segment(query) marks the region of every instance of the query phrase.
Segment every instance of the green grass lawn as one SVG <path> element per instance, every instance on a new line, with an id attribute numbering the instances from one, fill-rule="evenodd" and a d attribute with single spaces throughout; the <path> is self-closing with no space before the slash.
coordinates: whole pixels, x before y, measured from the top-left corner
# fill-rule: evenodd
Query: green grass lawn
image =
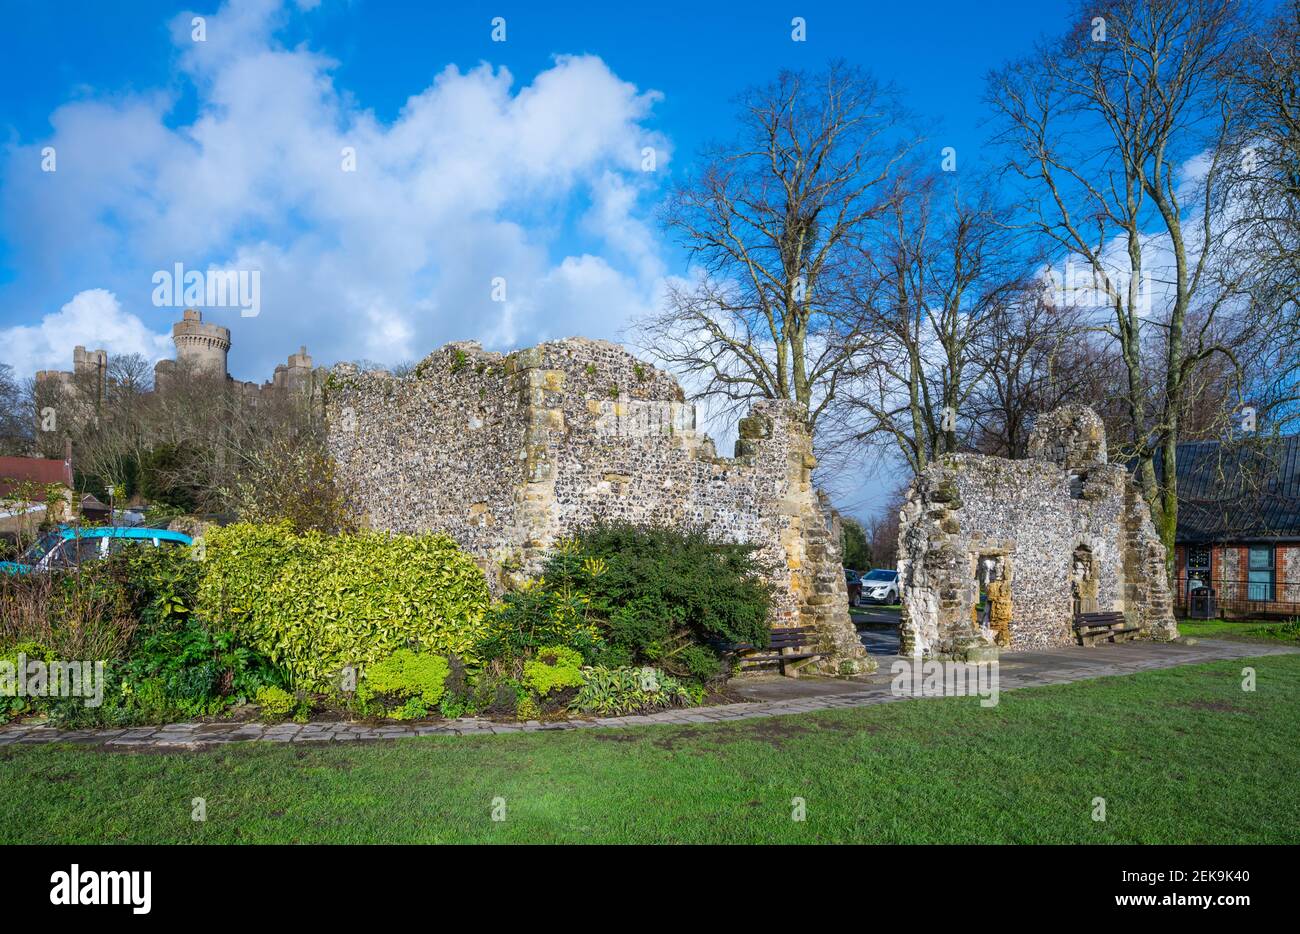
<path id="1" fill-rule="evenodd" d="M 1065 685 L 1004 692 L 998 708 L 982 709 L 975 699 L 909 700 L 863 708 L 698 727 L 665 726 L 458 738 L 433 737 L 358 745 L 241 744 L 199 752 L 115 752 L 72 746 L 0 746 L 0 842 L 801 842 L 1294 843 L 1300 840 L 1300 656 L 1279 656 L 1183 667 Z M 1242 667 L 1257 669 L 1256 691 L 1241 691 Z M 207 822 L 190 819 L 194 797 L 206 798 Z M 1092 820 L 1095 797 L 1106 798 L 1106 822 Z M 504 799 L 506 820 L 492 821 L 493 799 Z M 806 821 L 792 820 L 794 798 L 805 801 Z"/>
<path id="2" fill-rule="evenodd" d="M 1204 620 L 1183 619 L 1178 621 L 1179 633 L 1185 636 L 1211 638 L 1227 638 L 1256 641 L 1280 642 L 1300 645 L 1300 625 L 1295 621 L 1240 620 L 1231 621 L 1219 619 Z"/>

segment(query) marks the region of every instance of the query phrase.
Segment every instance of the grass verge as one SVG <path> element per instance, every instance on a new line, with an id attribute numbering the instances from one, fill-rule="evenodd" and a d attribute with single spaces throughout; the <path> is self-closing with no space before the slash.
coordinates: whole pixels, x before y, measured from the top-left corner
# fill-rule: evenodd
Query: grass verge
<path id="1" fill-rule="evenodd" d="M 1300 646 L 1300 620 L 1280 621 L 1256 620 L 1184 619 L 1178 621 L 1179 633 L 1185 636 L 1211 638 L 1227 638 L 1246 641 L 1280 642 Z"/>
<path id="2" fill-rule="evenodd" d="M 862 708 L 697 727 L 668 726 L 329 745 L 251 743 L 194 752 L 119 752 L 68 745 L 0 747 L 0 840 L 6 843 L 97 842 L 745 842 L 1294 843 L 1300 840 L 1300 718 L 1300 656 L 1276 656 L 1199 665 L 1003 693 L 999 707 L 985 710 L 972 698 L 902 701 Z M 1242 668 L 1256 670 L 1256 691 L 1242 691 Z M 206 799 L 206 822 L 191 819 L 196 796 Z M 1098 797 L 1106 799 L 1106 821 L 1092 820 Z M 807 818 L 795 820 L 800 798 Z"/>

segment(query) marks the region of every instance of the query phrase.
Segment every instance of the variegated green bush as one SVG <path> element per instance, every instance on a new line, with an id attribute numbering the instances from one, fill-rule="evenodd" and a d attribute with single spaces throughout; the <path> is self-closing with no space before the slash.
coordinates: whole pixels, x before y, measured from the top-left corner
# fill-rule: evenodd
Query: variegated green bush
<path id="1" fill-rule="evenodd" d="M 200 589 L 199 610 L 206 618 L 225 622 L 253 647 L 287 669 L 297 689 L 319 691 L 338 686 L 345 668 L 373 664 L 401 649 L 458 656 L 473 664 L 475 644 L 487 633 L 485 620 L 490 600 L 484 573 L 449 537 L 434 534 L 398 535 L 367 531 L 334 536 L 313 532 L 297 533 L 287 524 L 240 524 L 208 530 L 202 550 L 207 568 Z"/>

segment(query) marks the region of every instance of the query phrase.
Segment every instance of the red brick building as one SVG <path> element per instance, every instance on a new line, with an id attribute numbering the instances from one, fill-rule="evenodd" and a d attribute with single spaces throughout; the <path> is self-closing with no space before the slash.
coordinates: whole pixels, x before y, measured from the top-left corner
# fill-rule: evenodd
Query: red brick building
<path id="1" fill-rule="evenodd" d="M 1300 435 L 1268 439 L 1250 439 L 1230 444 L 1199 442 L 1178 445 L 1179 520 L 1176 541 L 1177 584 L 1174 595 L 1176 608 L 1185 612 L 1191 594 L 1201 587 L 1211 587 L 1221 614 L 1229 617 L 1266 616 L 1300 616 Z"/>
<path id="2" fill-rule="evenodd" d="M 0 457 L 0 497 L 6 496 L 23 483 L 39 487 L 58 483 L 70 489 L 73 484 L 72 468 L 70 460 L 48 459 L 21 457 Z"/>
<path id="3" fill-rule="evenodd" d="M 47 519 L 46 490 L 52 485 L 59 485 L 63 491 L 63 502 L 58 503 L 52 519 L 65 520 L 71 509 L 70 493 L 73 483 L 71 461 L 17 457 L 0 457 L 0 534 L 9 539 L 32 534 L 38 524 Z"/>

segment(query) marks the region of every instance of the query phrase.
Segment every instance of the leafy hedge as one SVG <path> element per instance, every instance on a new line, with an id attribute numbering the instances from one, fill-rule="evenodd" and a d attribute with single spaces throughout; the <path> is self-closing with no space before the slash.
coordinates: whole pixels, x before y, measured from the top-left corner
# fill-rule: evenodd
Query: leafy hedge
<path id="1" fill-rule="evenodd" d="M 546 562 L 541 576 L 520 592 L 509 594 L 494 612 L 491 637 L 481 647 L 489 659 L 532 653 L 547 645 L 564 644 L 580 652 L 589 663 L 610 667 L 653 665 L 703 683 L 724 674 L 717 647 L 730 643 L 766 644 L 769 633 L 768 615 L 771 595 L 750 546 L 714 541 L 703 532 L 607 523 L 582 530 L 561 544 Z"/>
<path id="2" fill-rule="evenodd" d="M 411 718 L 481 714 L 544 720 L 574 710 L 599 713 L 638 711 L 700 702 L 707 682 L 726 672 L 716 649 L 722 643 L 765 639 L 769 595 L 749 549 L 671 530 L 608 526 L 585 530 L 559 545 L 540 576 L 492 607 L 483 573 L 450 539 L 439 535 L 400 536 L 369 532 L 330 536 L 281 523 L 214 528 L 193 548 L 130 549 L 72 572 L 0 577 L 0 658 L 22 650 L 30 657 L 107 660 L 104 704 L 91 708 L 79 698 L 0 697 L 0 719 L 42 713 L 63 726 L 125 725 L 224 715 L 254 701 L 265 719 L 305 719 L 321 705 L 356 716 Z"/>
<path id="3" fill-rule="evenodd" d="M 251 646 L 285 668 L 298 689 L 325 691 L 337 686 L 340 673 L 347 667 L 377 664 L 401 648 L 475 660 L 474 646 L 486 635 L 485 617 L 490 600 L 484 572 L 450 539 L 442 535 L 397 536 L 367 531 L 328 537 L 317 532 L 296 533 L 288 523 L 260 525 L 241 523 L 209 531 L 204 542 L 206 572 L 199 591 L 199 612 L 206 618 L 227 623 Z"/>

